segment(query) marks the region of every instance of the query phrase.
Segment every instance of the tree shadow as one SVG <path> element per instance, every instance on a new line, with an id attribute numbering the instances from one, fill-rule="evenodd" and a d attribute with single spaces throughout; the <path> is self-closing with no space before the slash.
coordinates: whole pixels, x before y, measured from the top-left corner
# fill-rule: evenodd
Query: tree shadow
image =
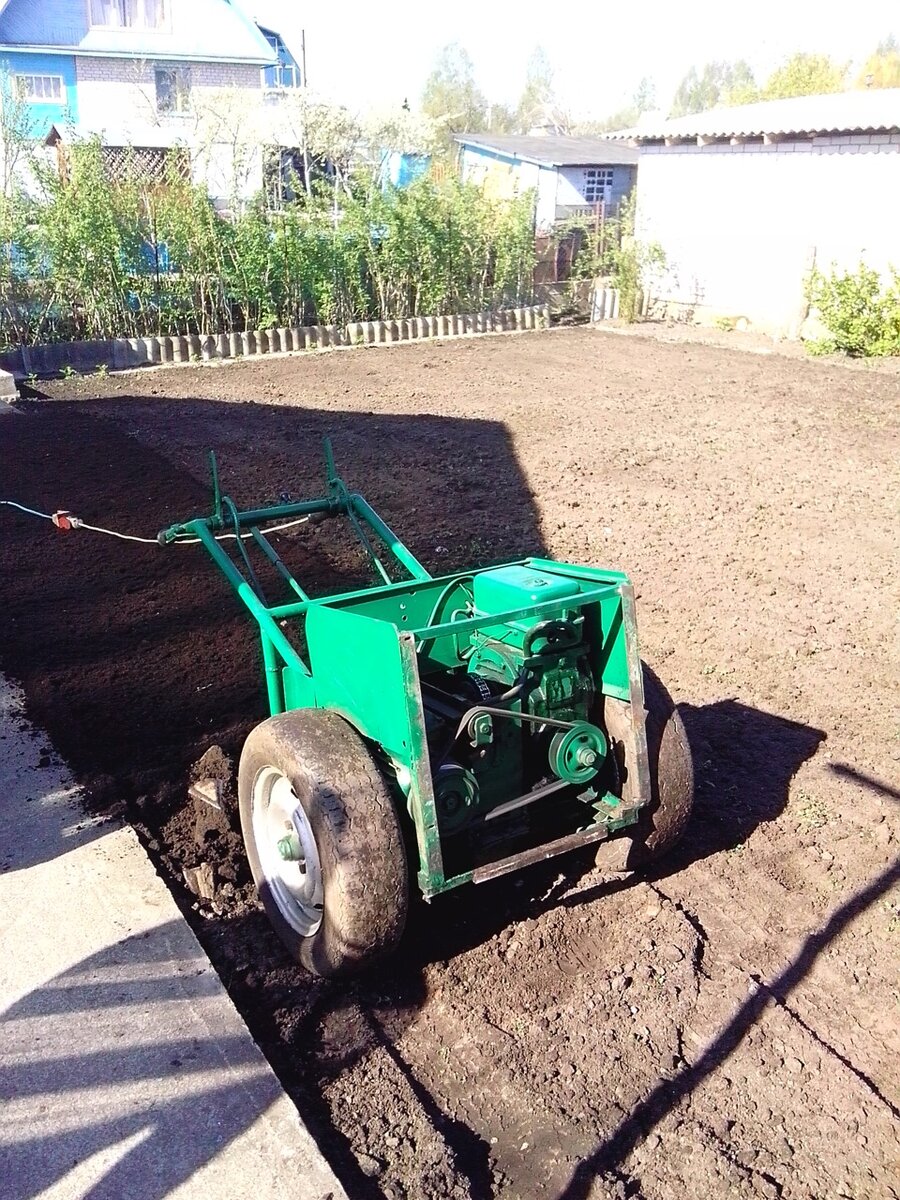
<path id="1" fill-rule="evenodd" d="M 239 1160 L 254 1162 L 262 1175 L 271 1171 L 266 1159 L 283 1160 L 270 1174 L 286 1182 L 291 1172 L 309 1168 L 310 1147 L 295 1136 L 296 1124 L 272 1111 L 282 1094 L 277 1080 L 238 1021 L 224 1013 L 221 985 L 180 922 L 169 922 L 117 942 L 82 960 L 23 997 L 0 1014 L 0 1098 L 4 1104 L 5 1132 L 0 1142 L 0 1177 L 7 1200 L 29 1200 L 57 1184 L 97 1198 L 139 1196 L 143 1200 L 160 1200 L 220 1156 L 263 1117 L 251 1154 Z"/>
<path id="2" fill-rule="evenodd" d="M 809 973 L 818 957 L 842 932 L 900 881 L 900 861 L 899 857 L 867 885 L 855 892 L 833 912 L 825 923 L 809 935 L 798 953 L 770 983 L 756 981 L 748 997 L 696 1061 L 680 1070 L 673 1078 L 661 1080 L 646 1099 L 640 1102 L 576 1169 L 567 1185 L 559 1195 L 558 1200 L 589 1200 L 594 1179 L 603 1175 L 618 1176 L 620 1166 L 640 1142 L 727 1060 L 761 1018 L 769 1004 L 783 1003 Z"/>

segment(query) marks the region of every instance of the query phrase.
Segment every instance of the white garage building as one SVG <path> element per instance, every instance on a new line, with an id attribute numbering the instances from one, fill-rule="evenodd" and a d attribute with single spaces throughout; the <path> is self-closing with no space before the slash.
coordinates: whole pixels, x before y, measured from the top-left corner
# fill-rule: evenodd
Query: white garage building
<path id="1" fill-rule="evenodd" d="M 871 90 L 757 103 L 663 121 L 618 135 L 639 148 L 638 227 L 641 238 L 658 241 L 667 253 L 669 274 L 653 292 L 673 310 L 702 321 L 721 317 L 744 318 L 754 327 L 782 336 L 796 336 L 806 313 L 805 280 L 813 264 L 827 272 L 832 265 L 853 270 L 861 261 L 881 271 L 900 266 L 900 88 Z"/>

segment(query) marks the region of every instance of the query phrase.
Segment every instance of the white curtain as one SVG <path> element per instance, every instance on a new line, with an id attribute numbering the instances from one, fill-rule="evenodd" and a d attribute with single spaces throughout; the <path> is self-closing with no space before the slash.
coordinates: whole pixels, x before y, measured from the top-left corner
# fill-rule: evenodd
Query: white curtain
<path id="1" fill-rule="evenodd" d="M 123 16 L 121 0 L 90 0 L 90 13 L 92 25 L 111 26 L 123 26 Z"/>

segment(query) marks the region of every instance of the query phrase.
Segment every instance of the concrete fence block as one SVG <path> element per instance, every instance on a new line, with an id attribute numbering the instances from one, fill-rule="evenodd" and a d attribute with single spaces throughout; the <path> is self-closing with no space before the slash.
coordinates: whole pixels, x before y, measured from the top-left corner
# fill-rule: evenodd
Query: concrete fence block
<path id="1" fill-rule="evenodd" d="M 529 306 L 525 311 L 525 328 L 530 330 L 535 328 L 535 311 L 533 306 Z"/>
<path id="2" fill-rule="evenodd" d="M 365 335 L 363 323 L 359 322 L 350 322 L 347 327 L 347 334 L 349 341 L 349 345 L 354 346 L 364 344 Z"/>
<path id="3" fill-rule="evenodd" d="M 256 353 L 260 355 L 269 353 L 270 345 L 268 331 L 260 329 L 255 331 Z"/>
<path id="4" fill-rule="evenodd" d="M 445 337 L 449 335 L 450 331 L 450 323 L 449 319 L 446 315 L 442 315 L 437 318 L 437 329 L 435 337 Z"/>
<path id="5" fill-rule="evenodd" d="M 292 327 L 287 330 L 288 346 L 291 351 L 298 351 L 303 348 L 300 343 L 300 331 L 298 327 Z"/>
<path id="6" fill-rule="evenodd" d="M 118 370 L 127 369 L 135 365 L 133 348 L 129 339 L 120 338 L 112 340 L 110 347 L 111 352 L 106 361 L 112 368 Z M 77 346 L 74 365 L 80 370 L 86 371 L 97 368 L 98 362 L 96 343 L 73 343 L 72 350 Z"/>
<path id="7" fill-rule="evenodd" d="M 270 353 L 277 353 L 281 351 L 282 347 L 280 330 L 273 328 L 266 331 L 268 342 L 268 348 Z"/>
<path id="8" fill-rule="evenodd" d="M 361 338 L 363 344 L 368 345 L 374 344 L 376 339 L 375 323 L 371 321 L 360 322 Z"/>
<path id="9" fill-rule="evenodd" d="M 291 339 L 290 330 L 285 327 L 280 327 L 277 332 L 278 332 L 280 347 L 281 351 L 285 353 L 291 351 Z"/>
<path id="10" fill-rule="evenodd" d="M 0 373 L 0 411 L 9 411 L 9 406 L 8 402 L 18 398 L 18 390 L 15 378 L 12 372 L 2 370 Z"/>
<path id="11" fill-rule="evenodd" d="M 215 336 L 214 340 L 215 344 L 215 354 L 218 359 L 226 359 L 231 356 L 230 351 L 230 343 L 228 335 L 224 334 L 220 334 Z"/>
<path id="12" fill-rule="evenodd" d="M 416 322 L 417 328 L 417 336 L 420 338 L 426 338 L 430 336 L 430 325 L 429 318 L 425 317 L 419 317 Z"/>
<path id="13" fill-rule="evenodd" d="M 241 334 L 233 332 L 228 335 L 228 352 L 230 357 L 234 358 L 243 356 L 244 351 Z"/>
<path id="14" fill-rule="evenodd" d="M 148 361 L 145 345 L 145 339 L 136 337 L 127 339 L 128 350 L 127 355 L 130 366 L 142 366 L 147 365 Z"/>
<path id="15" fill-rule="evenodd" d="M 143 340 L 143 350 L 146 361 L 152 365 L 157 365 L 162 361 L 161 356 L 161 339 L 156 337 L 145 337 Z"/>
<path id="16" fill-rule="evenodd" d="M 160 363 L 169 364 L 174 361 L 174 350 L 173 345 L 174 339 L 168 335 L 159 339 Z"/>
<path id="17" fill-rule="evenodd" d="M 188 352 L 190 361 L 196 362 L 200 360 L 202 351 L 201 340 L 198 334 L 192 334 L 188 336 Z"/>
<path id="18" fill-rule="evenodd" d="M 243 356 L 251 356 L 256 354 L 256 339 L 255 334 L 251 331 L 245 331 L 240 334 Z"/>
<path id="19" fill-rule="evenodd" d="M 317 349 L 319 343 L 318 326 L 305 327 L 306 349 L 311 350 Z"/>
<path id="20" fill-rule="evenodd" d="M 544 305 L 540 310 L 540 328 L 549 329 L 551 324 L 551 313 L 549 305 Z"/>
<path id="21" fill-rule="evenodd" d="M 396 343 L 399 339 L 399 325 L 397 321 L 394 320 L 384 323 L 385 327 L 386 343 Z"/>
<path id="22" fill-rule="evenodd" d="M 461 317 L 457 314 L 452 314 L 450 318 L 450 335 L 456 337 L 462 332 L 461 323 Z"/>
<path id="23" fill-rule="evenodd" d="M 216 343 L 214 335 L 203 335 L 200 339 L 200 353 L 202 361 L 208 362 L 216 357 Z"/>

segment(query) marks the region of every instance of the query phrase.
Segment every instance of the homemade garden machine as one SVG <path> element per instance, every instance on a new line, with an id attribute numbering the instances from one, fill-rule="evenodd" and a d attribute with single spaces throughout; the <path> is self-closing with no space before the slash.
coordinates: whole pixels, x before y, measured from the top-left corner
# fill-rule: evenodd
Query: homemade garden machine
<path id="1" fill-rule="evenodd" d="M 638 657 L 633 588 L 624 573 L 535 558 L 434 578 L 359 494 L 350 493 L 338 475 L 326 440 L 327 495 L 243 512 L 221 491 L 213 455 L 213 514 L 172 526 L 158 535 L 164 545 L 198 538 L 259 625 L 270 716 L 250 733 L 241 756 L 238 779 L 240 819 L 250 866 L 268 916 L 287 947 L 306 968 L 323 976 L 350 972 L 394 948 L 404 931 L 412 872 L 426 901 L 462 884 L 483 882 L 558 854 L 616 837 L 625 838 L 620 865 L 634 866 L 667 849 L 683 831 L 694 797 L 691 759 L 683 728 L 667 693 Z M 311 599 L 265 534 L 263 525 L 342 517 L 349 522 L 379 583 L 369 588 Z M 288 602 L 269 604 L 260 582 L 261 565 L 291 593 Z"/>

